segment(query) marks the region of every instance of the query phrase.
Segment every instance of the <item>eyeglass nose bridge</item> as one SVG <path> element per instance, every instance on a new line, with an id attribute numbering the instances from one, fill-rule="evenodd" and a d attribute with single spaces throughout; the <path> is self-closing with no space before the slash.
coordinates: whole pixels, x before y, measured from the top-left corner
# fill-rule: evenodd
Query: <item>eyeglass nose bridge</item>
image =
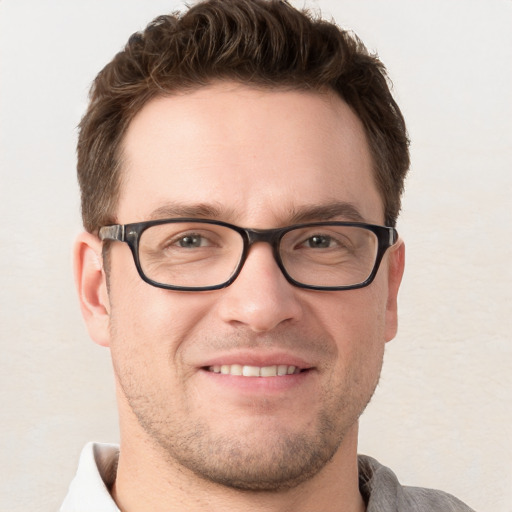
<path id="1" fill-rule="evenodd" d="M 263 242 L 268 243 L 274 248 L 278 247 L 280 240 L 285 229 L 280 228 L 274 229 L 251 229 L 245 228 L 244 231 L 246 235 L 247 242 L 247 246 L 250 247 L 254 244 L 259 242 Z"/>
<path id="2" fill-rule="evenodd" d="M 286 228 L 266 229 L 255 229 L 243 228 L 242 230 L 244 237 L 244 249 L 235 278 L 236 278 L 241 271 L 247 259 L 250 249 L 254 244 L 262 242 L 270 245 L 273 253 L 274 259 L 282 273 L 288 281 L 290 281 L 290 277 L 285 269 L 280 256 L 279 249 L 280 242 L 284 234 L 288 231 Z"/>

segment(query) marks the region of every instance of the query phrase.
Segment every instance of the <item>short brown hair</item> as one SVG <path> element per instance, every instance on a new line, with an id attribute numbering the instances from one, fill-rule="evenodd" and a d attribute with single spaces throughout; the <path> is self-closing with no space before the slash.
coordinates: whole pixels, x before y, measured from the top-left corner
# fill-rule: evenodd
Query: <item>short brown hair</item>
<path id="1" fill-rule="evenodd" d="M 151 98 L 208 85 L 215 80 L 231 80 L 258 87 L 324 91 L 331 88 L 352 107 L 363 123 L 374 162 L 376 184 L 383 200 L 386 225 L 394 226 L 400 209 L 400 200 L 409 163 L 408 140 L 403 117 L 391 94 L 385 68 L 376 55 L 371 55 L 357 37 L 333 24 L 317 18 L 307 11 L 298 11 L 282 0 L 207 0 L 192 7 L 183 14 L 177 13 L 156 18 L 142 32 L 133 34 L 123 50 L 98 74 L 91 88 L 89 107 L 79 126 L 78 155 L 78 176 L 81 189 L 83 224 L 88 231 L 95 232 L 103 225 L 114 223 L 120 187 L 121 147 L 123 137 L 132 119 Z"/>

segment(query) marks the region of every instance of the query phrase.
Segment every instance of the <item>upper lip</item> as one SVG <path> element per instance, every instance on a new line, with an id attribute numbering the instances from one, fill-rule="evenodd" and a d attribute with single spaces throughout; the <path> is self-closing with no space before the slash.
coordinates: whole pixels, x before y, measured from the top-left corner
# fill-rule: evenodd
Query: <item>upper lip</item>
<path id="1" fill-rule="evenodd" d="M 251 351 L 236 351 L 223 354 L 217 354 L 213 357 L 207 359 L 198 366 L 205 368 L 214 366 L 239 364 L 245 366 L 251 366 L 264 367 L 280 365 L 294 366 L 300 370 L 311 369 L 314 365 L 299 356 L 285 352 L 279 352 L 263 353 Z"/>

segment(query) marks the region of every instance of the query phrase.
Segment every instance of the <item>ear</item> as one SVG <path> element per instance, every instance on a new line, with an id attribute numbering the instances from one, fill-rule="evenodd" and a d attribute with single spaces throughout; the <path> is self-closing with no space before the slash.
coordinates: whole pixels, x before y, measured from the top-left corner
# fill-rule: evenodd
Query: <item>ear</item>
<path id="1" fill-rule="evenodd" d="M 396 334 L 398 325 L 397 312 L 397 297 L 404 270 L 405 260 L 405 246 L 403 241 L 399 239 L 395 246 L 392 247 L 388 254 L 388 294 L 386 310 L 386 342 L 392 340 Z"/>
<path id="2" fill-rule="evenodd" d="M 110 320 L 110 305 L 107 291 L 106 276 L 103 268 L 102 249 L 101 241 L 95 235 L 85 232 L 78 236 L 74 246 L 74 273 L 82 314 L 89 332 L 90 337 L 98 344 L 104 346 L 109 346 L 110 338 L 109 324 Z"/>

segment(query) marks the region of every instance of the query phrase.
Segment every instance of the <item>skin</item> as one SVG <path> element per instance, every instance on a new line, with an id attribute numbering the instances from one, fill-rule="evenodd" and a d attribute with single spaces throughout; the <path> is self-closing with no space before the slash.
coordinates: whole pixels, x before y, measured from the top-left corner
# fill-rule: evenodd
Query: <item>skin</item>
<path id="1" fill-rule="evenodd" d="M 113 494 L 122 510 L 205 510 L 236 509 L 294 511 L 365 510 L 357 485 L 357 420 L 372 396 L 380 374 L 385 343 L 396 335 L 396 298 L 404 265 L 404 249 L 401 240 L 387 252 L 374 282 L 364 289 L 332 292 L 304 290 L 288 284 L 274 261 L 270 246 L 260 243 L 253 246 L 239 278 L 228 288 L 209 292 L 180 292 L 157 289 L 140 280 L 127 244 L 112 244 L 108 293 L 101 258 L 101 244 L 95 236 L 85 233 L 78 238 L 75 253 L 77 281 L 83 314 L 93 340 L 110 348 L 116 377 L 121 433 L 121 455 Z M 332 220 L 353 220 L 355 216 L 368 223 L 383 224 L 383 206 L 372 176 L 372 161 L 361 123 L 348 106 L 334 94 L 255 89 L 231 83 L 218 83 L 190 93 L 150 101 L 132 121 L 123 144 L 123 178 L 117 214 L 118 223 L 188 215 L 213 218 L 252 228 L 272 228 L 296 222 L 326 220 L 327 210 Z M 205 366 L 224 362 L 261 365 L 284 363 L 308 369 L 298 376 L 257 378 L 223 376 L 205 371 Z"/>

